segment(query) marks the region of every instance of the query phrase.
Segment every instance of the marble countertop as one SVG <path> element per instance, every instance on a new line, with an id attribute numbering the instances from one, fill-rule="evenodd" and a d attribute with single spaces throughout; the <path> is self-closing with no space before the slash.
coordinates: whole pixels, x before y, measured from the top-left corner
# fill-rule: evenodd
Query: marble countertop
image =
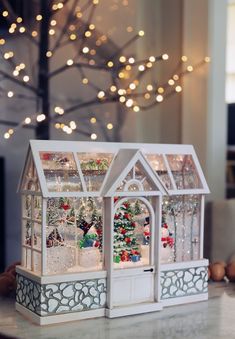
<path id="1" fill-rule="evenodd" d="M 34 339 L 41 338 L 55 339 L 59 338 L 106 339 L 125 339 L 129 338 L 142 339 L 150 338 L 159 339 L 163 338 L 171 339 L 178 338 L 182 339 L 186 338 L 195 339 L 206 338 L 204 339 L 226 338 L 235 339 L 235 283 L 209 283 L 209 300 L 204 302 L 171 307 L 166 308 L 160 312 L 114 319 L 100 318 L 47 326 L 42 327 L 35 325 L 24 319 L 22 315 L 15 311 L 13 298 L 7 299 L 0 299 L 0 339 L 2 334 L 14 338 Z"/>

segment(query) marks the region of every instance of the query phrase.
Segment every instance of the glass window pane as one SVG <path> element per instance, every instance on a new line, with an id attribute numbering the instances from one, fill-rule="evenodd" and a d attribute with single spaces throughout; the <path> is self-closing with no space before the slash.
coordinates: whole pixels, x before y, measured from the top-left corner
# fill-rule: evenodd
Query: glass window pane
<path id="1" fill-rule="evenodd" d="M 37 249 L 41 250 L 41 224 L 35 222 L 34 225 L 34 242 L 33 247 Z"/>
<path id="2" fill-rule="evenodd" d="M 42 215 L 42 197 L 38 196 L 34 196 L 33 199 L 34 203 L 34 207 L 33 220 L 40 221 L 41 221 Z"/>
<path id="3" fill-rule="evenodd" d="M 35 191 L 39 192 L 40 190 L 40 186 L 38 177 L 35 165 L 31 154 L 28 160 L 27 169 L 27 171 L 24 180 L 24 185 L 23 189 L 26 190 L 31 191 Z"/>
<path id="4" fill-rule="evenodd" d="M 32 196 L 30 195 L 22 195 L 22 199 L 23 207 L 22 205 L 23 211 L 23 217 L 31 219 L 32 215 L 31 217 L 32 205 Z"/>
<path id="5" fill-rule="evenodd" d="M 164 160 L 163 155 L 159 154 L 145 154 L 145 156 L 149 162 L 154 171 L 156 171 L 158 175 L 164 184 L 167 189 L 172 189 L 172 185 L 166 166 Z"/>
<path id="6" fill-rule="evenodd" d="M 48 274 L 71 272 L 78 272 L 98 270 L 102 269 L 102 229 L 103 225 L 102 216 L 102 199 L 98 198 L 50 198 L 47 203 L 47 225 L 46 229 L 47 265 Z"/>
<path id="7" fill-rule="evenodd" d="M 45 177 L 46 179 L 47 187 L 49 192 L 69 192 L 82 191 L 82 187 L 73 154 L 66 152 L 39 152 Z"/>
<path id="8" fill-rule="evenodd" d="M 25 266 L 28 270 L 31 270 L 31 249 L 26 248 L 25 250 L 26 250 Z"/>
<path id="9" fill-rule="evenodd" d="M 163 263 L 187 261 L 200 259 L 200 217 L 200 196 L 196 195 L 187 195 L 185 196 L 181 196 L 163 197 L 162 216 L 163 214 L 162 223 L 161 253 L 161 262 Z"/>
<path id="10" fill-rule="evenodd" d="M 79 159 L 81 168 L 86 185 L 87 191 L 91 192 L 92 191 L 99 191 L 103 182 L 114 155 L 110 153 L 79 153 L 77 154 Z"/>
<path id="11" fill-rule="evenodd" d="M 33 271 L 38 274 L 41 274 L 41 253 L 40 253 L 33 251 Z"/>
<path id="12" fill-rule="evenodd" d="M 23 220 L 23 245 L 31 246 L 32 236 L 31 238 L 32 230 L 32 222 L 28 220 Z"/>
<path id="13" fill-rule="evenodd" d="M 114 228 L 113 251 L 114 255 L 113 260 L 113 264 L 115 269 L 129 268 L 134 267 L 148 265 L 150 264 L 150 256 L 151 218 L 147 207 L 140 199 L 129 199 L 125 201 L 116 209 L 114 219 Z"/>
<path id="14" fill-rule="evenodd" d="M 195 165 L 193 160 L 192 155 L 167 155 L 167 159 L 175 181 L 177 189 L 191 189 L 202 188 L 202 185 Z"/>

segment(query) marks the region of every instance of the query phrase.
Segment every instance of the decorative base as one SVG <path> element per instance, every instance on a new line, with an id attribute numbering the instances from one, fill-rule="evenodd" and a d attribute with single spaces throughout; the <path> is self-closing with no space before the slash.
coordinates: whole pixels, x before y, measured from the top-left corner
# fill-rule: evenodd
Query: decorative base
<path id="1" fill-rule="evenodd" d="M 16 302 L 15 306 L 17 311 L 30 320 L 34 323 L 40 325 L 46 325 L 65 322 L 73 321 L 78 320 L 94 318 L 100 317 L 104 317 L 105 315 L 105 309 L 100 309 L 92 310 L 81 312 L 76 312 L 64 314 L 59 314 L 55 315 L 45 316 L 42 317 L 38 315 L 26 308 Z"/>
<path id="2" fill-rule="evenodd" d="M 134 315 L 152 312 L 159 311 L 163 309 L 162 303 L 153 302 L 151 303 L 144 303 L 133 305 L 128 306 L 124 307 L 116 307 L 112 309 L 106 309 L 105 312 L 106 317 L 111 318 L 121 317 L 130 315 Z"/>
<path id="3" fill-rule="evenodd" d="M 161 302 L 164 308 L 165 307 L 177 305 L 180 305 L 188 303 L 192 303 L 201 301 L 205 301 L 208 300 L 208 293 L 202 293 L 204 294 L 200 294 L 188 296 L 182 297 L 172 298 L 164 300 Z"/>

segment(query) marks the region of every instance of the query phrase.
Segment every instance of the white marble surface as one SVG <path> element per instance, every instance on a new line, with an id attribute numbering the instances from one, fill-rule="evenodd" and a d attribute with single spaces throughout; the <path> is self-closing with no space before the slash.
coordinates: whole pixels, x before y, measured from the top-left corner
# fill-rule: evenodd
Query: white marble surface
<path id="1" fill-rule="evenodd" d="M 114 319 L 103 318 L 73 322 L 42 327 L 33 324 L 24 319 L 14 308 L 14 299 L 0 299 L 0 334 L 4 334 L 14 338 L 34 339 L 39 338 L 58 339 L 56 338 L 109 339 L 125 339 L 129 338 L 144 339 L 148 338 L 161 339 L 173 339 L 177 338 L 198 339 L 226 338 L 235 339 L 235 283 L 209 283 L 209 292 L 210 296 L 209 301 L 166 308 L 162 311 L 148 314 Z"/>

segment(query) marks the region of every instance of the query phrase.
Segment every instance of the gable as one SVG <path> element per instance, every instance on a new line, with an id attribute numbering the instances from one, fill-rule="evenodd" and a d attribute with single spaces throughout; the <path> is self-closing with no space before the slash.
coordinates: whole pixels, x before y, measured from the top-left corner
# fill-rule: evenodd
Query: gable
<path id="1" fill-rule="evenodd" d="M 121 149 L 118 153 L 113 162 L 111 169 L 110 176 L 106 181 L 102 195 L 109 196 L 123 192 L 143 192 L 150 192 L 149 193 L 153 192 L 156 194 L 166 194 L 167 192 L 157 174 L 153 170 L 143 155 L 140 150 L 126 149 Z"/>
<path id="2" fill-rule="evenodd" d="M 41 187 L 38 175 L 36 166 L 35 165 L 32 153 L 30 149 L 29 148 L 27 155 L 24 169 L 22 175 L 19 187 L 20 192 L 27 191 L 41 192 Z"/>

